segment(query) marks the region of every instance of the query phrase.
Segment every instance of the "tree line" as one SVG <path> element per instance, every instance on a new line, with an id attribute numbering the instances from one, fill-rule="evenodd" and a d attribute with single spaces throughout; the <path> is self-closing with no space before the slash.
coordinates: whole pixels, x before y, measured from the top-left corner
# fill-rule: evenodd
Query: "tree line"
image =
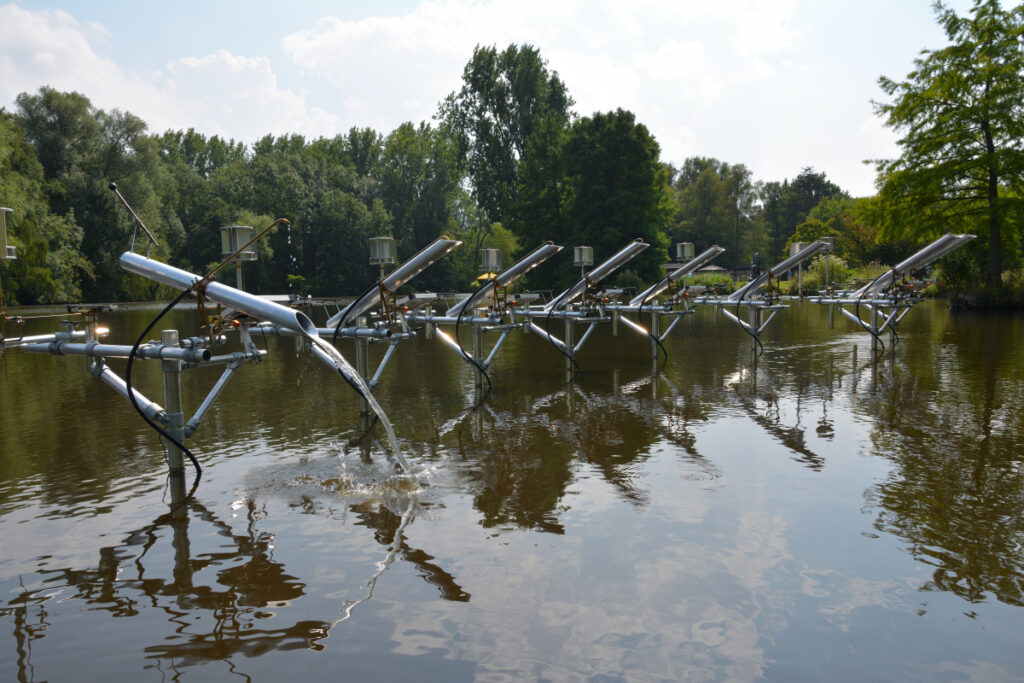
<path id="1" fill-rule="evenodd" d="M 905 132 L 900 159 L 877 161 L 879 194 L 856 199 L 809 166 L 793 179 L 761 182 L 745 165 L 706 157 L 690 157 L 677 166 L 662 159 L 657 141 L 633 113 L 621 109 L 580 116 L 565 85 L 532 45 L 478 46 L 465 67 L 461 88 L 442 100 L 431 122 L 405 123 L 387 134 L 358 127 L 331 138 L 307 139 L 299 135 L 267 136 L 250 145 L 189 130 L 154 133 L 133 113 L 97 109 L 85 95 L 48 88 L 17 96 L 14 111 L 0 110 L 0 203 L 10 208 L 7 234 L 19 257 L 2 265 L 5 304 L 153 299 L 167 292 L 118 268 L 118 256 L 129 246 L 134 224 L 106 186 L 114 181 L 159 241 L 153 256 L 201 274 L 220 261 L 220 227 L 243 224 L 260 229 L 281 216 L 289 221 L 258 244 L 259 260 L 246 266 L 247 288 L 259 292 L 335 295 L 357 293 L 378 276 L 367 259 L 369 237 L 392 235 L 401 261 L 443 233 L 466 243 L 414 281 L 417 289 L 465 290 L 477 276 L 477 249 L 500 248 L 506 263 L 548 239 L 567 246 L 590 245 L 601 260 L 638 236 L 651 244 L 618 278 L 646 283 L 661 277 L 672 242 L 693 242 L 699 250 L 716 243 L 727 248 L 721 265 L 742 267 L 757 254 L 767 263 L 784 255 L 790 242 L 835 237 L 837 254 L 851 266 L 877 261 L 891 264 L 915 245 L 942 232 L 981 232 L 973 252 L 961 258 L 960 271 L 996 286 L 1003 271 L 1019 266 L 1022 236 L 1019 200 L 1024 171 L 1021 106 L 1021 8 L 1005 13 L 995 0 L 977 2 L 970 19 L 937 7 L 953 47 L 923 54 L 906 81 L 879 81 L 893 101 L 875 104 L 888 125 Z M 560 287 L 577 276 L 568 259 L 553 259 L 532 275 L 531 286 Z M 935 92 L 950 71 L 946 92 Z"/>

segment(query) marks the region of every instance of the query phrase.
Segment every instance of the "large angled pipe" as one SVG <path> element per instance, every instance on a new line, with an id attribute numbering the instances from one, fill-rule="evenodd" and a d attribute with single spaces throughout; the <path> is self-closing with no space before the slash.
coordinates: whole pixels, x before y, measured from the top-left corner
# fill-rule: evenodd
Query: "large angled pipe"
<path id="1" fill-rule="evenodd" d="M 870 283 L 850 294 L 849 299 L 858 298 L 884 290 L 888 287 L 898 278 L 913 270 L 917 270 L 925 267 L 976 237 L 970 234 L 953 234 L 947 233 L 930 244 L 916 252 L 896 265 L 889 271 Z"/>
<path id="2" fill-rule="evenodd" d="M 425 247 L 378 282 L 377 286 L 372 287 L 341 311 L 326 321 L 326 327 L 337 327 L 339 323 L 346 324 L 375 307 L 380 300 L 382 288 L 392 292 L 417 275 L 437 260 L 459 245 L 461 241 L 441 236 Z"/>
<path id="3" fill-rule="evenodd" d="M 760 290 L 773 277 L 778 277 L 785 273 L 829 246 L 826 242 L 818 240 L 809 245 L 800 251 L 779 263 L 729 296 L 726 301 L 738 302 Z"/>
<path id="4" fill-rule="evenodd" d="M 506 287 L 513 282 L 555 254 L 561 251 L 563 247 L 548 241 L 535 249 L 521 259 L 489 281 L 473 294 L 451 308 L 445 313 L 445 317 L 457 317 L 463 314 L 468 307 L 487 296 L 497 287 Z"/>
<path id="5" fill-rule="evenodd" d="M 243 311 L 255 319 L 271 322 L 311 337 L 317 337 L 317 329 L 314 323 L 303 313 L 223 284 L 212 281 L 206 284 L 204 296 L 214 302 Z M 163 284 L 182 290 L 188 289 L 201 279 L 199 276 L 132 252 L 124 252 L 120 259 L 121 266 L 126 270 Z"/>
<path id="6" fill-rule="evenodd" d="M 637 306 L 657 296 L 667 288 L 670 282 L 674 282 L 699 269 L 726 250 L 716 245 L 707 249 L 690 261 L 673 271 L 660 281 L 635 297 L 629 302 L 629 306 Z"/>
<path id="7" fill-rule="evenodd" d="M 576 284 L 555 298 L 542 309 L 546 312 L 550 311 L 557 307 L 563 307 L 570 303 L 584 291 L 589 283 L 595 283 L 603 279 L 649 246 L 641 238 L 637 238 L 611 257 L 589 272 L 585 278 L 581 278 Z"/>

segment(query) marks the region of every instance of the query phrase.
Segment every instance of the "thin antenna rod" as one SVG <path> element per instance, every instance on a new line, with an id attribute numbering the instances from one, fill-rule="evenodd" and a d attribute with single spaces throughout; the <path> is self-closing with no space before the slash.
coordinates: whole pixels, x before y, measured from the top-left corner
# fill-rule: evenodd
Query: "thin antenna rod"
<path id="1" fill-rule="evenodd" d="M 132 215 L 137 225 L 141 227 L 149 238 L 152 244 L 158 247 L 160 246 L 157 240 L 144 224 L 118 190 L 115 182 L 110 182 L 108 188 L 112 190 Z M 134 231 L 133 233 L 132 246 L 134 246 Z"/>

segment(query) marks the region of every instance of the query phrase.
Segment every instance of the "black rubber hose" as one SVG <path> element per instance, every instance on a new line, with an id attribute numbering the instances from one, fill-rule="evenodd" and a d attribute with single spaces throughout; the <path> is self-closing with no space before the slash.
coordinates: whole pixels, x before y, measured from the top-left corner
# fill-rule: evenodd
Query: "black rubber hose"
<path id="1" fill-rule="evenodd" d="M 201 476 L 202 469 L 197 459 L 185 445 L 172 436 L 145 413 L 138 404 L 131 383 L 131 373 L 134 360 L 142 343 L 159 320 L 191 292 L 195 285 L 185 290 L 168 304 L 146 327 L 135 342 L 128 356 L 125 372 L 125 383 L 127 388 L 129 400 L 133 407 L 148 425 L 164 438 L 182 451 L 190 460 L 196 471 L 196 478 L 189 496 L 194 492 Z"/>

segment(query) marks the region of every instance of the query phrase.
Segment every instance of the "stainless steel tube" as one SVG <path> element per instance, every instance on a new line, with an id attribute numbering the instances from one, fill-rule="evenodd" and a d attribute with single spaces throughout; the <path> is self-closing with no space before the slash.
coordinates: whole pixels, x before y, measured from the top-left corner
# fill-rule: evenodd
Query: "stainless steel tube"
<path id="1" fill-rule="evenodd" d="M 315 337 L 317 333 L 315 324 L 303 313 L 247 293 L 217 282 L 211 282 L 206 285 L 205 296 L 212 301 L 242 310 L 254 318 L 271 322 L 286 328 Z M 122 267 L 126 270 L 163 284 L 184 290 L 196 283 L 201 278 L 193 274 L 132 252 L 125 252 L 120 259 Z"/>
<path id="2" fill-rule="evenodd" d="M 380 301 L 380 285 L 392 292 L 444 255 L 461 244 L 461 241 L 449 239 L 443 235 L 421 250 L 386 276 L 380 280 L 379 286 L 374 288 L 326 321 L 326 326 L 335 327 L 339 321 L 347 322 L 363 314 L 375 306 Z"/>

